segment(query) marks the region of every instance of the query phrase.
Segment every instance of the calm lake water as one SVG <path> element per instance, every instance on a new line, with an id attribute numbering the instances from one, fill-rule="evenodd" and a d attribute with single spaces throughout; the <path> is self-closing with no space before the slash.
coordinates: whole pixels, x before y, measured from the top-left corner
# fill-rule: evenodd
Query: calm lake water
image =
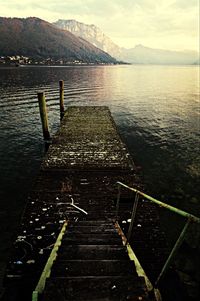
<path id="1" fill-rule="evenodd" d="M 4 260 L 10 240 L 25 204 L 26 196 L 38 172 L 44 153 L 42 133 L 37 98 L 37 91 L 45 91 L 47 100 L 51 135 L 55 133 L 59 125 L 59 94 L 58 81 L 62 78 L 65 82 L 65 106 L 78 105 L 108 105 L 122 135 L 132 155 L 136 165 L 141 166 L 147 193 L 200 217 L 199 183 L 200 169 L 200 101 L 198 79 L 199 66 L 152 66 L 132 65 L 134 66 L 64 67 L 38 67 L 0 68 L 0 186 L 0 222 L 1 234 L 0 260 Z M 172 238 L 176 236 L 176 217 L 164 214 L 163 218 L 168 236 Z M 199 233 L 196 238 L 191 232 L 188 240 L 193 244 L 193 248 L 199 247 Z"/>

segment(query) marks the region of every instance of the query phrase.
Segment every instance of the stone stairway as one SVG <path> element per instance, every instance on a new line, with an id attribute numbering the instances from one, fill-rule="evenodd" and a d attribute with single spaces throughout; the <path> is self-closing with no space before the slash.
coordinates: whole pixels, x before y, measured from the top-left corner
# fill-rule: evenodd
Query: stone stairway
<path id="1" fill-rule="evenodd" d="M 135 267 L 134 262 L 130 260 L 125 246 L 123 246 L 122 240 L 115 227 L 115 223 L 110 219 L 104 220 L 82 220 L 69 224 L 68 230 L 63 238 L 62 244 L 58 252 L 58 256 L 52 268 L 51 275 L 47 280 L 45 289 L 43 294 L 42 301 L 65 301 L 69 300 L 102 301 L 114 300 L 118 301 L 125 300 L 148 300 L 144 279 L 138 276 Z"/>

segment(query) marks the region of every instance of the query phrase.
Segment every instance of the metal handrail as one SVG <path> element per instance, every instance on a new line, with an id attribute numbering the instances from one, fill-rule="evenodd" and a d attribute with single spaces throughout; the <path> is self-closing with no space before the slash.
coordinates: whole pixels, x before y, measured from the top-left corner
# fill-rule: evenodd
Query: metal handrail
<path id="1" fill-rule="evenodd" d="M 137 193 L 142 196 L 151 201 L 165 208 L 182 216 L 186 218 L 190 218 L 192 222 L 200 223 L 200 218 L 197 217 L 182 210 L 167 204 L 160 201 L 142 192 L 123 183 L 118 181 L 117 184 L 126 188 Z"/>
<path id="2" fill-rule="evenodd" d="M 116 207 L 116 216 L 118 216 L 120 199 L 121 193 L 121 189 L 119 188 L 123 187 L 136 193 L 135 196 L 135 200 L 133 206 L 130 225 L 129 226 L 127 238 L 127 242 L 125 243 L 128 243 L 130 239 L 132 233 L 133 225 L 136 213 L 138 201 L 139 201 L 139 196 L 142 196 L 152 202 L 173 212 L 185 218 L 187 218 L 187 220 L 174 246 L 163 267 L 157 279 L 154 284 L 154 288 L 158 287 L 158 283 L 165 273 L 170 265 L 178 249 L 182 243 L 189 226 L 192 222 L 200 224 L 200 218 L 186 212 L 177 208 L 162 202 L 142 192 L 123 183 L 118 181 L 117 183 L 118 187 L 118 191 Z"/>
<path id="3" fill-rule="evenodd" d="M 50 275 L 52 266 L 54 262 L 55 258 L 56 260 L 58 250 L 61 244 L 64 233 L 65 233 L 68 222 L 66 221 L 65 221 L 58 236 L 53 248 L 45 266 L 38 283 L 35 289 L 32 294 L 32 301 L 38 301 L 38 298 L 40 294 L 42 294 L 43 291 L 45 286 L 46 280 Z"/>

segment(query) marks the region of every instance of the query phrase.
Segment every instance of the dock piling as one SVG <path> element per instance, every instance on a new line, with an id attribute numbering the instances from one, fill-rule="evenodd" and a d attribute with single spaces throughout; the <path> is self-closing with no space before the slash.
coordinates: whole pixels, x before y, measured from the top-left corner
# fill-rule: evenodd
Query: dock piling
<path id="1" fill-rule="evenodd" d="M 63 118 L 64 114 L 64 81 L 62 80 L 59 81 L 60 93 L 60 115 L 61 119 Z"/>
<path id="2" fill-rule="evenodd" d="M 43 92 L 38 92 L 38 97 L 40 113 L 41 120 L 42 124 L 43 134 L 44 140 L 48 140 L 50 139 L 50 135 L 49 131 L 48 122 L 47 111 L 46 106 L 45 93 Z"/>

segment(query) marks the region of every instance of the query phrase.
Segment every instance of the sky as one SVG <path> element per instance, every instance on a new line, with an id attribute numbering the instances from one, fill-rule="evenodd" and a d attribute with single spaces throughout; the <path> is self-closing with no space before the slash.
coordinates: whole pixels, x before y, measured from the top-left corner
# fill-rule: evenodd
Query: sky
<path id="1" fill-rule="evenodd" d="M 56 21 L 59 19 L 73 19 L 88 24 L 93 24 L 97 26 L 119 46 L 127 48 L 132 48 L 136 45 L 141 44 L 148 47 L 154 48 L 174 50 L 192 50 L 199 51 L 199 0 L 63 0 L 59 1 L 53 0 L 0 0 L 0 17 L 16 17 L 23 18 L 32 16 L 40 18 L 50 22 Z"/>

